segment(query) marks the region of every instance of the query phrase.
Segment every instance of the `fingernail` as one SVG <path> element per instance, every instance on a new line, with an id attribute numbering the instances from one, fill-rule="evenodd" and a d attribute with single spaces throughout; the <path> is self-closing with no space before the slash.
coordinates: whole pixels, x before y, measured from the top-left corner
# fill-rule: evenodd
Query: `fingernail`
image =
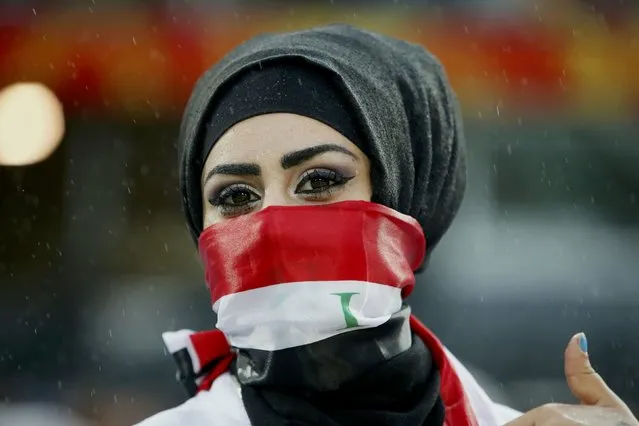
<path id="1" fill-rule="evenodd" d="M 588 344 L 587 339 L 584 333 L 580 333 L 578 340 L 579 346 L 581 350 L 584 354 L 587 354 L 588 352 Z"/>

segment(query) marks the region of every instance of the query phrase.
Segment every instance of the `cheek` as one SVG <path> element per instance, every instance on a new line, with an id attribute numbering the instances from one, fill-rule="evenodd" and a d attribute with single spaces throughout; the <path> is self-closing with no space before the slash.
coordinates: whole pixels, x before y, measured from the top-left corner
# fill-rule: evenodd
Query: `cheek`
<path id="1" fill-rule="evenodd" d="M 203 209 L 202 213 L 203 219 L 203 229 L 220 221 L 219 212 L 204 198 Z"/>

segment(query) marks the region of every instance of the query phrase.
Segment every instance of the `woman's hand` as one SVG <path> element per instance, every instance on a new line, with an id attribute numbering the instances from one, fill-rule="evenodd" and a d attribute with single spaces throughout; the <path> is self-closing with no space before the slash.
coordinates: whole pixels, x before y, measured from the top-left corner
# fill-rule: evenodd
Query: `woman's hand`
<path id="1" fill-rule="evenodd" d="M 606 426 L 639 426 L 639 422 L 626 405 L 606 384 L 599 374 L 591 366 L 587 352 L 587 344 L 585 335 L 581 333 L 574 336 L 570 341 L 565 352 L 565 374 L 568 385 L 572 392 L 580 401 L 582 405 L 554 404 L 549 404 L 536 408 L 507 424 L 506 426 L 546 426 L 577 425 Z"/>

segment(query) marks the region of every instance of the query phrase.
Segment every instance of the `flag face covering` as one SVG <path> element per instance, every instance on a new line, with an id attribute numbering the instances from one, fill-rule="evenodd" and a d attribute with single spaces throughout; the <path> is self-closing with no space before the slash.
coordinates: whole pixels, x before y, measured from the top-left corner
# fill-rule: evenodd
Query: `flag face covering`
<path id="1" fill-rule="evenodd" d="M 303 346 L 354 330 L 381 326 L 402 309 L 402 299 L 410 294 L 415 282 L 413 271 L 419 267 L 425 255 L 425 239 L 420 225 L 412 218 L 381 205 L 364 201 L 346 201 L 332 204 L 308 206 L 275 206 L 210 226 L 200 235 L 199 246 L 214 310 L 218 316 L 217 328 L 225 333 L 232 347 L 271 351 Z"/>
<path id="2" fill-rule="evenodd" d="M 282 425 L 290 418 L 301 424 L 372 424 L 397 425 L 478 426 L 461 384 L 439 341 L 410 314 L 410 309 L 402 300 L 411 293 L 415 283 L 414 271 L 421 265 L 425 255 L 426 245 L 422 228 L 414 219 L 378 204 L 362 201 L 348 201 L 325 205 L 303 206 L 274 206 L 210 226 L 200 235 L 199 246 L 207 283 L 218 320 L 216 330 L 195 333 L 187 330 L 163 334 L 167 347 L 178 363 L 179 377 L 191 395 L 212 389 L 214 381 L 228 370 L 237 382 L 241 402 L 252 425 Z"/>

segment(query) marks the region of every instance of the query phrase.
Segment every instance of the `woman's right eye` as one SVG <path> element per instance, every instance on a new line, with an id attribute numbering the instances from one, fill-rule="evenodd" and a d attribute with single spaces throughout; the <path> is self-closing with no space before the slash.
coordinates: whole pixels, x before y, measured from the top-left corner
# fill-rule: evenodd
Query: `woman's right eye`
<path id="1" fill-rule="evenodd" d="M 242 214 L 252 209 L 253 205 L 257 202 L 261 200 L 261 198 L 250 186 L 243 184 L 236 184 L 225 188 L 211 198 L 210 203 L 219 209 L 223 215 L 230 216 Z"/>

